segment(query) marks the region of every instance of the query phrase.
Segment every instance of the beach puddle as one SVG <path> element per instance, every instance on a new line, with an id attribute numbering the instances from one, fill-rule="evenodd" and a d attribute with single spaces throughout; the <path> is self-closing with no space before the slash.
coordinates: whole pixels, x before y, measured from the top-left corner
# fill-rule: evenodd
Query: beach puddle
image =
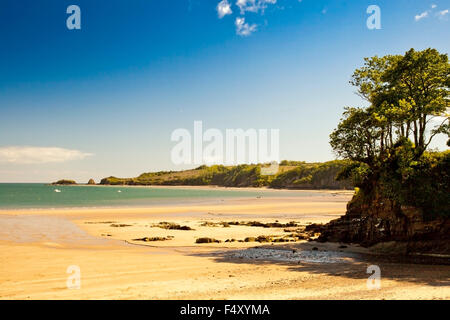
<path id="1" fill-rule="evenodd" d="M 323 264 L 340 263 L 354 263 L 357 257 L 350 254 L 333 251 L 323 251 L 305 250 L 294 252 L 293 250 L 277 249 L 255 248 L 251 248 L 243 250 L 235 251 L 226 254 L 226 257 L 232 259 L 239 259 L 257 261 L 273 261 L 293 263 L 319 263 Z"/>
<path id="2" fill-rule="evenodd" d="M 22 243 L 29 242 L 38 242 L 46 244 L 59 244 L 96 245 L 106 244 L 107 240 L 96 238 L 88 234 L 69 220 L 62 217 L 50 216 L 24 215 L 0 215 L 0 240 Z"/>

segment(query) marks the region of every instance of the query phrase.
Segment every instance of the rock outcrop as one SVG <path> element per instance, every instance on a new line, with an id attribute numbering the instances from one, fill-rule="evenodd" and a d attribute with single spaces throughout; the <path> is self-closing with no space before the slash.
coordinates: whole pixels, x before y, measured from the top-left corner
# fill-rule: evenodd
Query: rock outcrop
<path id="1" fill-rule="evenodd" d="M 88 182 L 88 185 L 95 185 L 96 184 L 94 180 L 92 179 L 91 178 Z"/>
<path id="2" fill-rule="evenodd" d="M 52 185 L 74 185 L 78 184 L 73 180 L 69 180 L 63 179 L 56 182 L 53 182 Z"/>
<path id="3" fill-rule="evenodd" d="M 321 233 L 318 240 L 323 242 L 328 241 L 350 243 L 357 243 L 367 247 L 382 243 L 395 241 L 403 244 L 405 249 L 405 253 L 441 253 L 450 254 L 450 219 L 447 217 L 441 217 L 430 220 L 425 220 L 422 210 L 414 207 L 397 205 L 391 201 L 384 199 L 377 199 L 368 203 L 356 203 L 351 201 L 347 206 L 347 214 L 322 226 L 316 226 L 317 231 Z"/>

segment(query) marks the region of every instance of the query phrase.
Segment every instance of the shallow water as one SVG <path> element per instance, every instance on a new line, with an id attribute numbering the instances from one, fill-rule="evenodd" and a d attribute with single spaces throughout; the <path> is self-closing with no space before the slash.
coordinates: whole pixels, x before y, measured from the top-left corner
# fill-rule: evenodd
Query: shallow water
<path id="1" fill-rule="evenodd" d="M 150 205 L 158 205 L 184 203 L 239 198 L 251 198 L 273 196 L 275 192 L 266 190 L 225 190 L 182 188 L 167 188 L 122 186 L 118 187 L 102 186 L 54 186 L 42 184 L 0 184 L 0 209 L 70 208 L 75 207 L 142 207 Z M 317 192 L 295 191 L 293 192 L 276 192 L 276 197 L 305 197 L 322 196 L 323 194 Z"/>
<path id="2" fill-rule="evenodd" d="M 234 251 L 227 254 L 227 258 L 249 260 L 272 261 L 295 263 L 299 263 L 303 262 L 310 263 L 349 263 L 354 262 L 357 255 L 352 258 L 349 257 L 349 253 L 344 253 L 333 251 L 319 251 L 305 250 L 294 252 L 291 250 L 259 248 L 250 248 L 244 250 Z"/>
<path id="3" fill-rule="evenodd" d="M 91 236 L 67 219 L 63 217 L 51 216 L 29 215 L 0 215 L 0 240 L 22 243 L 29 242 L 68 243 L 82 245 L 98 245 L 105 244 L 107 240 Z"/>

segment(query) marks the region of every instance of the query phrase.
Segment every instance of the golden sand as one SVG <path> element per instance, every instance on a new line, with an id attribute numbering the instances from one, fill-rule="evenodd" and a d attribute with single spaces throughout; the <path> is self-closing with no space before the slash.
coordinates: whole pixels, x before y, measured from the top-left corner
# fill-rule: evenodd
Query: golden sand
<path id="1" fill-rule="evenodd" d="M 276 193 L 271 198 L 228 200 L 212 203 L 159 206 L 148 208 L 81 209 L 0 211 L 0 299 L 450 299 L 450 266 L 379 262 L 381 270 L 381 290 L 372 290 L 367 288 L 367 267 L 374 262 L 358 254 L 368 251 L 355 245 L 340 249 L 338 244 L 322 244 L 311 242 L 265 245 L 265 249 L 247 249 L 261 244 L 240 242 L 226 243 L 226 239 L 242 239 L 246 237 L 264 235 L 283 235 L 283 228 L 201 226 L 205 222 L 240 221 L 281 222 L 295 221 L 300 224 L 326 222 L 344 214 L 349 194 L 327 192 L 318 197 L 277 198 Z M 69 266 L 79 266 L 81 273 L 81 289 L 68 289 L 67 284 Z M 163 221 L 189 226 L 194 230 L 169 230 L 153 226 Z M 173 236 L 172 240 L 150 242 L 132 241 L 137 238 Z M 195 244 L 198 237 L 212 237 L 223 242 L 211 244 Z"/>

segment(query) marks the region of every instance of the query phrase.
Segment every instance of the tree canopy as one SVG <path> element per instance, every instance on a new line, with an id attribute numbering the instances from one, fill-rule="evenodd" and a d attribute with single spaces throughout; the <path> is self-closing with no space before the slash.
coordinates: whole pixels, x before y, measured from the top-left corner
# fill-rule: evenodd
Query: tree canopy
<path id="1" fill-rule="evenodd" d="M 378 162 L 390 156 L 394 147 L 409 140 L 413 141 L 413 148 L 416 159 L 420 158 L 428 147 L 435 136 L 440 133 L 450 135 L 449 114 L 450 102 L 449 97 L 450 75 L 450 66 L 447 54 L 442 54 L 434 49 L 427 49 L 419 52 L 412 49 L 402 55 L 389 55 L 382 57 L 365 58 L 365 62 L 362 68 L 355 70 L 350 83 L 356 87 L 359 95 L 371 104 L 365 108 L 347 107 L 339 124 L 330 136 L 330 142 L 333 149 L 339 157 L 357 161 L 373 166 Z"/>

